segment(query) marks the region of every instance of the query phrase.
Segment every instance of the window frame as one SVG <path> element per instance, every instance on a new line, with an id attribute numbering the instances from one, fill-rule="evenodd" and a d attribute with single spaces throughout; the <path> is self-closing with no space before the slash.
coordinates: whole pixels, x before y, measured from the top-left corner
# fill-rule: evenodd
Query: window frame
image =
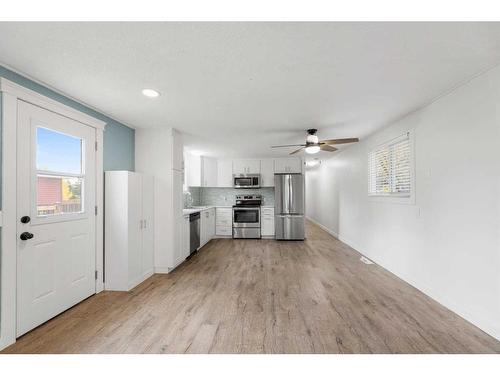
<path id="1" fill-rule="evenodd" d="M 416 187 L 415 178 L 416 175 L 415 170 L 415 149 L 414 130 L 408 130 L 382 143 L 381 143 L 369 150 L 367 157 L 367 169 L 368 185 L 367 190 L 369 201 L 373 202 L 384 203 L 409 204 L 415 204 L 415 185 Z M 410 152 L 409 158 L 410 180 L 410 190 L 409 194 L 405 193 L 391 193 L 387 194 L 377 193 L 370 192 L 371 184 L 371 158 L 373 153 L 379 151 L 379 150 L 397 143 L 405 136 L 408 137 Z M 394 171 L 390 172 L 394 174 Z"/>
<path id="2" fill-rule="evenodd" d="M 85 140 L 77 135 L 69 134 L 41 122 L 37 121 L 32 123 L 31 132 L 32 142 L 31 169 L 31 183 L 32 205 L 31 209 L 32 225 L 78 220 L 89 215 L 86 211 L 85 202 L 86 168 L 85 162 L 86 144 Z M 81 156 L 80 160 L 81 166 L 81 173 L 64 172 L 38 169 L 37 160 L 38 155 L 37 138 L 37 128 L 41 128 L 70 137 L 80 139 L 81 142 L 80 147 Z M 42 175 L 48 177 L 77 178 L 81 179 L 81 207 L 80 211 L 52 214 L 38 214 L 38 177 Z"/>

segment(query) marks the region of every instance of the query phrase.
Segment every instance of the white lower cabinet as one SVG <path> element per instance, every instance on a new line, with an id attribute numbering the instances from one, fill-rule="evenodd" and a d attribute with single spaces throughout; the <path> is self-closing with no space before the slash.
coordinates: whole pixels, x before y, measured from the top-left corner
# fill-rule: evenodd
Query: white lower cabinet
<path id="1" fill-rule="evenodd" d="M 127 171 L 111 171 L 105 173 L 105 290 L 128 291 L 153 274 L 154 258 L 154 177 Z"/>
<path id="2" fill-rule="evenodd" d="M 216 225 L 216 235 L 219 236 L 232 236 L 232 227 Z"/>
<path id="3" fill-rule="evenodd" d="M 215 237 L 216 225 L 216 209 L 214 208 L 210 208 L 212 209 L 209 209 L 210 214 L 209 227 L 209 240 L 213 239 Z"/>
<path id="4" fill-rule="evenodd" d="M 211 208 L 201 212 L 200 231 L 200 248 L 210 241 L 215 235 L 215 208 Z"/>
<path id="5" fill-rule="evenodd" d="M 274 215 L 274 207 L 262 207 L 261 210 L 261 236 L 274 236 L 275 234 Z"/>
<path id="6" fill-rule="evenodd" d="M 216 207 L 216 236 L 232 236 L 232 208 L 224 207 Z"/>

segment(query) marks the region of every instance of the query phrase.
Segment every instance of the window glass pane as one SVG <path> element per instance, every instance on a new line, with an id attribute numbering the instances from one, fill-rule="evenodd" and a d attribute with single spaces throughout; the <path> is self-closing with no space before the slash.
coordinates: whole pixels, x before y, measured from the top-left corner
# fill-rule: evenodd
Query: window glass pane
<path id="1" fill-rule="evenodd" d="M 388 195 L 409 196 L 411 193 L 411 147 L 409 137 L 405 138 L 390 144 L 382 146 L 370 153 L 369 160 L 369 193 L 375 195 Z"/>
<path id="2" fill-rule="evenodd" d="M 81 201 L 83 178 L 56 176 L 37 175 L 37 212 L 38 216 L 56 215 L 60 214 L 75 213 L 79 213 L 83 211 L 82 200 Z"/>
<path id="3" fill-rule="evenodd" d="M 53 171 L 58 172 L 78 174 L 82 174 L 82 139 L 60 133 L 41 127 L 37 127 L 36 132 L 37 144 L 36 165 L 38 170 Z"/>

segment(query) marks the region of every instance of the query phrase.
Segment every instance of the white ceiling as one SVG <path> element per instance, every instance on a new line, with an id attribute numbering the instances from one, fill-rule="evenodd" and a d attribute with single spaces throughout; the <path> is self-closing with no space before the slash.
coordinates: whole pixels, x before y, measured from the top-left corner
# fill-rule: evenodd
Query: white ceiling
<path id="1" fill-rule="evenodd" d="M 461 83 L 500 62 L 500 23 L 0 23 L 0 61 L 112 116 L 136 128 L 171 126 L 184 131 L 187 147 L 214 156 L 239 156 L 250 157 L 285 155 L 287 150 L 271 151 L 269 145 L 302 142 L 305 128 L 318 127 L 320 138 L 347 137 L 364 137 L 395 119 L 427 103 Z M 142 96 L 141 91 L 145 87 L 158 89 L 163 96 L 153 100 Z"/>

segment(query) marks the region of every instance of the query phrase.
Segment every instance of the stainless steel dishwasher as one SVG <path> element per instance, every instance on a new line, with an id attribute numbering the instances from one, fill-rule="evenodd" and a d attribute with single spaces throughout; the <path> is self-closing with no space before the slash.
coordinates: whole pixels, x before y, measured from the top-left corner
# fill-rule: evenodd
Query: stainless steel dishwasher
<path id="1" fill-rule="evenodd" d="M 194 212 L 196 213 L 192 213 L 189 215 L 190 227 L 190 254 L 192 254 L 197 251 L 200 245 L 200 212 Z"/>

